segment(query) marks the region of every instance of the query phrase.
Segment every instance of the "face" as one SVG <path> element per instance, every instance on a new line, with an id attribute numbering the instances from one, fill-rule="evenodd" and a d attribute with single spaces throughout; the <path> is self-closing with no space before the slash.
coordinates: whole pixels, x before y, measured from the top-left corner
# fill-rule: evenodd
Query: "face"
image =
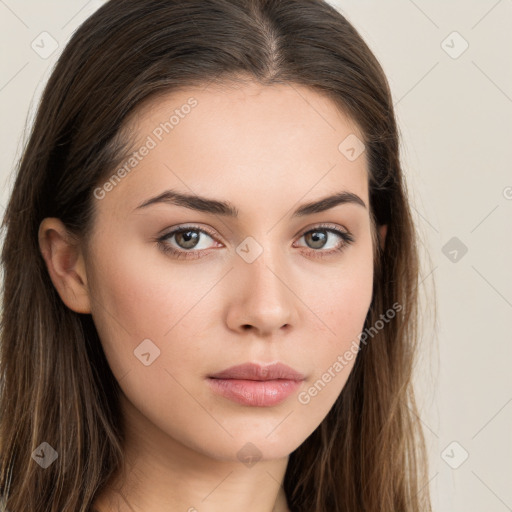
<path id="1" fill-rule="evenodd" d="M 96 217 L 85 260 L 90 307 L 108 362 L 123 392 L 122 401 L 126 414 L 135 422 L 158 429 L 168 442 L 220 460 L 235 460 L 252 449 L 263 459 L 285 457 L 300 445 L 325 418 L 344 386 L 355 361 L 342 355 L 355 352 L 372 296 L 373 254 L 365 152 L 357 158 L 341 142 L 363 139 L 355 124 L 337 110 L 331 101 L 301 86 L 246 84 L 221 88 L 192 89 L 154 99 L 130 119 L 137 155 L 108 183 L 102 182 L 96 190 Z M 263 365 L 281 361 L 305 377 L 296 383 L 212 383 L 211 375 L 247 361 Z M 304 206 L 344 192 L 345 201 L 299 211 Z M 158 201 L 141 205 L 169 190 L 196 200 Z M 231 390 L 231 398 L 219 392 L 220 388 Z"/>

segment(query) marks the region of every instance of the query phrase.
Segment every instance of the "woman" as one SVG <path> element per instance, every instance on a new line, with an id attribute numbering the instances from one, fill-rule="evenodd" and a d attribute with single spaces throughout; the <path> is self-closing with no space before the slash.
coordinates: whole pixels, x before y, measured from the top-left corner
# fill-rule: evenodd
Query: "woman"
<path id="1" fill-rule="evenodd" d="M 4 303 L 1 346 L 0 491 L 10 511 L 232 511 L 430 511 L 425 450 L 411 383 L 417 333 L 417 241 L 399 160 L 399 141 L 389 87 L 381 67 L 358 33 L 339 12 L 321 0 L 127 0 L 107 2 L 77 30 L 62 54 L 44 92 L 31 135 L 22 157 L 4 220 Z"/>

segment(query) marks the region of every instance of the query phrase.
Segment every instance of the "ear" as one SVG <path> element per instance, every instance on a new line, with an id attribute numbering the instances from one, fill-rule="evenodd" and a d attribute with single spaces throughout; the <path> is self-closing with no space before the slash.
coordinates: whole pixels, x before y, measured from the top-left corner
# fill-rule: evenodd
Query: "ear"
<path id="1" fill-rule="evenodd" d="M 45 262 L 51 279 L 63 302 L 72 310 L 78 313 L 91 313 L 90 302 L 83 256 L 78 244 L 73 239 L 60 219 L 56 218 L 46 218 L 40 223 L 38 237 L 40 250 Z"/>
<path id="2" fill-rule="evenodd" d="M 378 228 L 380 244 L 382 250 L 384 250 L 387 231 L 387 225 L 380 225 Z"/>

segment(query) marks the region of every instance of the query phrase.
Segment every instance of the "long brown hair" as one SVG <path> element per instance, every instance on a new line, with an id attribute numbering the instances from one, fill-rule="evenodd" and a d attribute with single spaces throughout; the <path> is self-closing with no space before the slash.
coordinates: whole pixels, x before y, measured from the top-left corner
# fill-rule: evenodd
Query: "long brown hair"
<path id="1" fill-rule="evenodd" d="M 370 330 L 388 309 L 399 304 L 399 313 L 362 344 L 352 371 L 337 401 L 321 424 L 290 456 L 283 484 L 291 510 L 299 512 L 422 512 L 431 510 L 427 481 L 426 449 L 411 384 L 418 334 L 418 266 L 417 239 L 399 158 L 399 138 L 389 86 L 381 66 L 355 29 L 340 12 L 322 0 L 110 0 L 81 25 L 63 51 L 45 89 L 26 148 L 18 163 L 15 182 L 2 225 L 5 235 L 2 256 L 4 277 L 1 343 L 0 494 L 11 512 L 85 512 L 123 462 L 121 417 L 118 402 L 120 388 L 109 367 L 90 315 L 76 313 L 64 305 L 51 281 L 38 246 L 38 228 L 44 217 L 59 217 L 79 243 L 87 238 L 94 222 L 94 186 L 108 179 L 127 151 L 122 124 L 143 101 L 158 94 L 212 82 L 221 84 L 244 77 L 265 85 L 281 83 L 304 85 L 330 98 L 339 109 L 354 119 L 364 136 L 368 160 L 370 208 L 376 225 L 388 224 L 385 248 L 376 248 L 373 300 L 364 327 Z M 53 464 L 43 470 L 31 455 L 45 441 L 59 453 Z"/>

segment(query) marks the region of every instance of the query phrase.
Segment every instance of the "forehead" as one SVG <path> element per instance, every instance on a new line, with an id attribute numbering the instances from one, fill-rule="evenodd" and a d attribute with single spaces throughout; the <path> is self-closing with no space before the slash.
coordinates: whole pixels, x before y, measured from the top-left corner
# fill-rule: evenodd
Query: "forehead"
<path id="1" fill-rule="evenodd" d="M 306 87 L 295 84 L 282 84 L 267 86 L 251 83 L 228 83 L 222 86 L 193 87 L 153 97 L 138 108 L 127 121 L 125 127 L 134 143 L 131 150 L 138 155 L 125 161 L 127 172 L 109 199 L 113 200 L 123 190 L 123 203 L 135 207 L 146 195 L 161 192 L 166 188 L 178 188 L 189 193 L 220 196 L 233 200 L 243 190 L 250 190 L 262 200 L 277 197 L 276 192 L 298 200 L 309 193 L 309 198 L 318 197 L 334 190 L 344 189 L 360 195 L 367 204 L 367 176 L 365 151 L 356 159 L 349 159 L 344 152 L 344 140 L 362 140 L 363 136 L 356 124 L 327 97 Z"/>
<path id="2" fill-rule="evenodd" d="M 291 143 L 306 138 L 312 141 L 304 149 L 311 147 L 319 138 L 331 142 L 336 150 L 340 138 L 350 134 L 364 138 L 356 123 L 329 98 L 324 94 L 301 85 L 291 84 L 262 85 L 252 82 L 239 83 L 228 82 L 223 85 L 218 84 L 201 87 L 193 87 L 155 96 L 145 101 L 128 120 L 131 130 L 141 138 L 151 132 L 159 140 L 170 134 L 186 137 L 192 133 L 196 139 L 206 134 L 211 140 L 215 134 L 218 139 L 232 139 L 247 142 L 249 136 L 254 140 L 253 147 L 259 140 L 274 141 L 276 146 L 285 142 Z"/>

